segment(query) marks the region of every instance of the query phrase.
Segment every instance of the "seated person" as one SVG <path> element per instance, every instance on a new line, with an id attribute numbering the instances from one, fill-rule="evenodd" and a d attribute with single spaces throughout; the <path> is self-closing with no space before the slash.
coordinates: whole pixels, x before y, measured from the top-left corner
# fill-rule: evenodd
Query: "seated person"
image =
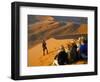
<path id="1" fill-rule="evenodd" d="M 65 51 L 64 46 L 62 46 L 61 45 L 60 50 L 57 55 L 56 55 L 54 59 L 56 60 L 56 64 L 60 65 L 64 65 L 68 64 L 68 55 Z"/>
<path id="2" fill-rule="evenodd" d="M 71 59 L 71 63 L 76 63 L 74 62 L 78 61 L 78 57 L 77 46 L 74 40 L 71 44 L 72 44 L 72 46 L 70 51 Z"/>
<path id="3" fill-rule="evenodd" d="M 87 48 L 88 50 L 87 43 L 87 39 L 86 41 L 85 39 L 81 41 L 80 50 L 80 52 L 81 58 L 87 60 Z"/>

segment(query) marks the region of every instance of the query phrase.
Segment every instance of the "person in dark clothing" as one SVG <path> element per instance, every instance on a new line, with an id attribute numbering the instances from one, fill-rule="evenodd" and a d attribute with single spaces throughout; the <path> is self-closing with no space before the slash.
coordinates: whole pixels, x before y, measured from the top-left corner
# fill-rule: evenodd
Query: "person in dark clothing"
<path id="1" fill-rule="evenodd" d="M 42 41 L 42 42 L 43 54 L 44 56 L 45 54 L 45 50 L 47 55 L 48 54 L 48 50 L 47 45 L 45 40 Z"/>
<path id="2" fill-rule="evenodd" d="M 61 46 L 61 51 L 57 54 L 55 58 L 58 62 L 59 65 L 64 65 L 68 64 L 68 53 L 66 53 L 64 48 L 65 47 Z"/>
<path id="3" fill-rule="evenodd" d="M 58 55 L 58 64 L 60 65 L 64 65 L 68 64 L 68 55 L 65 51 L 61 51 Z"/>
<path id="4" fill-rule="evenodd" d="M 81 58 L 87 60 L 87 50 L 88 48 L 87 44 L 87 40 L 83 40 L 81 43 L 80 48 L 80 52 Z"/>
<path id="5" fill-rule="evenodd" d="M 71 59 L 71 63 L 75 63 L 78 59 L 78 58 L 77 45 L 74 43 L 72 43 L 72 47 L 70 51 Z"/>

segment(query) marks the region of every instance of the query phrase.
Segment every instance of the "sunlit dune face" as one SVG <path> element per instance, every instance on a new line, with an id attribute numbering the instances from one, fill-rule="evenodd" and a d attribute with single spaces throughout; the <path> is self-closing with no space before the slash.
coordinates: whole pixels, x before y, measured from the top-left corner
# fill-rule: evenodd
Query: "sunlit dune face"
<path id="1" fill-rule="evenodd" d="M 32 48 L 28 50 L 28 66 L 48 66 L 54 61 L 54 57 L 55 57 L 58 51 L 58 50 L 62 50 L 60 48 L 62 44 L 64 47 L 64 48 L 70 50 L 72 46 L 71 40 L 72 41 L 74 41 L 69 39 L 68 41 L 67 39 L 63 40 L 57 40 L 52 38 L 50 39 L 46 41 L 49 53 L 44 56 L 43 57 L 42 44 L 41 43 L 36 46 L 35 46 Z M 81 62 L 76 63 L 78 64 L 82 63 L 85 61 Z"/>

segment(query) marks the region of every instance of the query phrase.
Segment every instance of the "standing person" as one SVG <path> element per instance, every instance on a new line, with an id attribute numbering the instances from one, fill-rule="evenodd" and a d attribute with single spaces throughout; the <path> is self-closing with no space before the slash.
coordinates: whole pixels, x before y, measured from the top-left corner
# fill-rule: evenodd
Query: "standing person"
<path id="1" fill-rule="evenodd" d="M 42 41 L 42 42 L 43 54 L 44 56 L 45 54 L 45 50 L 47 55 L 48 54 L 48 50 L 47 45 L 45 40 Z"/>

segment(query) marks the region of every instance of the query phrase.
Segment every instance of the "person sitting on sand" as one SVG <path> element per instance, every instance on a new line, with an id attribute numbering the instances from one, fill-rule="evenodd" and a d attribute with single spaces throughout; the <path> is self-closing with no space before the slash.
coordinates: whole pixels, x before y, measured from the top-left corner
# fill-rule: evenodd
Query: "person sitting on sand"
<path id="1" fill-rule="evenodd" d="M 58 53 L 55 57 L 54 60 L 55 58 L 54 62 L 56 59 L 56 64 L 59 65 L 64 65 L 68 64 L 68 53 L 66 53 L 63 45 L 60 47 L 60 49 Z"/>
<path id="2" fill-rule="evenodd" d="M 47 45 L 45 40 L 42 41 L 42 42 L 43 54 L 44 56 L 45 54 L 45 50 L 47 55 L 48 54 L 48 50 Z"/>
<path id="3" fill-rule="evenodd" d="M 84 36 L 83 39 L 81 41 L 80 50 L 80 54 L 82 59 L 87 60 L 87 51 L 88 47 L 87 44 L 87 40 Z"/>
<path id="4" fill-rule="evenodd" d="M 71 43 L 67 43 L 66 46 L 65 50 L 68 54 L 68 63 L 71 64 L 72 59 L 71 58 L 71 54 L 70 54 L 72 47 Z"/>
<path id="5" fill-rule="evenodd" d="M 71 42 L 72 46 L 70 52 L 71 58 L 71 62 L 74 63 L 78 60 L 78 57 L 77 46 L 75 42 L 76 41 L 73 41 Z"/>

